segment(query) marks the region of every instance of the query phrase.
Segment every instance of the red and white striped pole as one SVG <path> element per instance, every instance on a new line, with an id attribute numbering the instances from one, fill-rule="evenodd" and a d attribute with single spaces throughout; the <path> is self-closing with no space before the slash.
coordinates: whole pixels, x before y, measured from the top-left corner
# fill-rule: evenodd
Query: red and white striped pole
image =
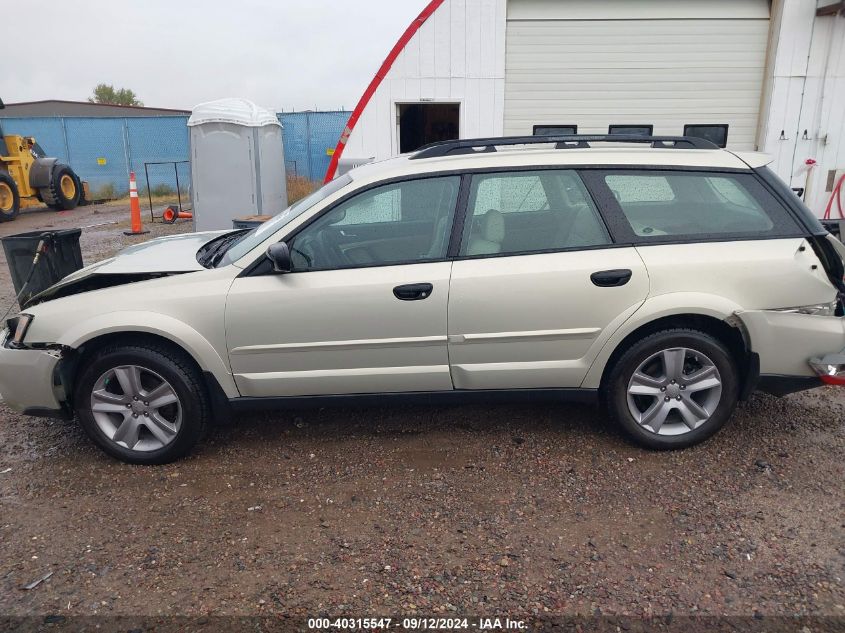
<path id="1" fill-rule="evenodd" d="M 131 216 L 131 231 L 124 231 L 124 235 L 139 235 L 149 233 L 149 231 L 143 229 L 141 218 L 141 214 L 140 203 L 138 195 L 136 179 L 134 171 L 131 171 L 129 181 L 130 212 Z"/>

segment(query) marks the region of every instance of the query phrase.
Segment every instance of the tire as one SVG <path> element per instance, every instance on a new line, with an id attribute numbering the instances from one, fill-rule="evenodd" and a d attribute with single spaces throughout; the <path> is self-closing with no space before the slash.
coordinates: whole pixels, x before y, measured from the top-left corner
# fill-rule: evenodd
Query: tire
<path id="1" fill-rule="evenodd" d="M 210 418 L 208 397 L 199 373 L 191 359 L 185 354 L 167 346 L 143 344 L 111 345 L 97 352 L 82 369 L 74 393 L 75 409 L 83 429 L 96 444 L 111 456 L 128 463 L 149 465 L 169 463 L 187 454 L 206 432 Z"/>
<path id="2" fill-rule="evenodd" d="M 645 447 L 658 450 L 680 449 L 700 443 L 715 434 L 729 419 L 736 407 L 739 390 L 739 379 L 735 360 L 725 345 L 711 335 L 696 330 L 679 328 L 657 332 L 638 341 L 625 351 L 612 368 L 605 384 L 604 396 L 610 415 L 635 442 Z"/>
<path id="3" fill-rule="evenodd" d="M 0 222 L 4 222 L 13 220 L 18 216 L 20 209 L 20 198 L 17 186 L 13 178 L 6 172 L 0 170 Z"/>
<path id="4" fill-rule="evenodd" d="M 79 204 L 81 193 L 80 180 L 68 165 L 55 164 L 49 186 L 39 189 L 39 193 L 45 204 L 54 209 L 61 210 L 72 210 Z"/>
<path id="5" fill-rule="evenodd" d="M 77 174 L 74 173 L 74 177 L 76 181 L 79 192 L 79 196 L 77 206 L 83 206 L 89 203 L 89 200 L 86 198 L 85 191 L 82 181 Z"/>

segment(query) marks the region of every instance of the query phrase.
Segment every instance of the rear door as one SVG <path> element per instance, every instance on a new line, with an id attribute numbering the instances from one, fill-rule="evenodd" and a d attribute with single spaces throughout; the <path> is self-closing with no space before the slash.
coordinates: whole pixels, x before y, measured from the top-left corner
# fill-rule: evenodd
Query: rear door
<path id="1" fill-rule="evenodd" d="M 553 169 L 473 174 L 457 260 L 453 264 L 448 310 L 449 357 L 454 387 L 460 389 L 578 388 L 604 342 L 644 301 L 650 288 L 645 266 L 634 248 L 614 245 L 594 203 L 575 170 Z"/>
<path id="2" fill-rule="evenodd" d="M 806 238 L 806 232 L 772 193 L 748 170 L 665 169 L 627 169 L 587 170 L 583 172 L 591 191 L 603 201 L 604 214 L 616 239 L 635 244 L 649 272 L 651 296 L 683 292 L 727 300 L 744 309 L 769 309 L 825 303 L 833 300 L 835 292 Z"/>

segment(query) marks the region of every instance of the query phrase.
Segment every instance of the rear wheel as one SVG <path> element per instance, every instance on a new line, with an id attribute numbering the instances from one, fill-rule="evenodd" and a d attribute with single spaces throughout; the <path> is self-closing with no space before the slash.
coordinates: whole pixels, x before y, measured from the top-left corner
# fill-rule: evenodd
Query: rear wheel
<path id="1" fill-rule="evenodd" d="M 79 204 L 81 193 L 80 181 L 71 168 L 65 165 L 58 164 L 54 167 L 50 184 L 48 187 L 39 190 L 42 200 L 53 209 L 70 210 L 74 208 Z"/>
<path id="2" fill-rule="evenodd" d="M 0 222 L 10 221 L 16 218 L 20 209 L 20 202 L 19 193 L 16 184 L 9 174 L 5 172 L 0 172 Z"/>
<path id="3" fill-rule="evenodd" d="M 170 462 L 188 453 L 205 431 L 209 417 L 207 397 L 197 370 L 187 356 L 169 348 L 155 345 L 110 346 L 100 351 L 82 371 L 75 390 L 74 404 L 81 423 L 87 434 L 107 453 L 123 461 L 139 464 L 160 464 Z"/>
<path id="4" fill-rule="evenodd" d="M 709 438 L 723 426 L 735 409 L 738 397 L 738 377 L 735 363 L 729 350 L 718 340 L 706 333 L 685 329 L 672 329 L 653 334 L 632 345 L 619 359 L 606 382 L 606 398 L 611 415 L 634 440 L 647 447 L 657 449 L 670 449 L 688 447 Z"/>

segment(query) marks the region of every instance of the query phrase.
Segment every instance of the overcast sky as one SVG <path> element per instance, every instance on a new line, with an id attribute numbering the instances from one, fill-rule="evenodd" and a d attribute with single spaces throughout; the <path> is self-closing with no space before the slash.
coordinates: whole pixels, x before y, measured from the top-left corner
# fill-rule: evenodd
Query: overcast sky
<path id="1" fill-rule="evenodd" d="M 385 56 L 409 23 L 427 5 L 427 0 L 167 0 L 65 0 L 61 2 L 41 1 L 2 2 L 7 45 L 20 34 L 26 43 L 4 46 L 0 71 L 0 97 L 7 103 L 48 99 L 85 100 L 99 82 L 132 89 L 147 106 L 191 109 L 197 103 L 224 97 L 244 97 L 271 109 L 352 109 Z"/>

